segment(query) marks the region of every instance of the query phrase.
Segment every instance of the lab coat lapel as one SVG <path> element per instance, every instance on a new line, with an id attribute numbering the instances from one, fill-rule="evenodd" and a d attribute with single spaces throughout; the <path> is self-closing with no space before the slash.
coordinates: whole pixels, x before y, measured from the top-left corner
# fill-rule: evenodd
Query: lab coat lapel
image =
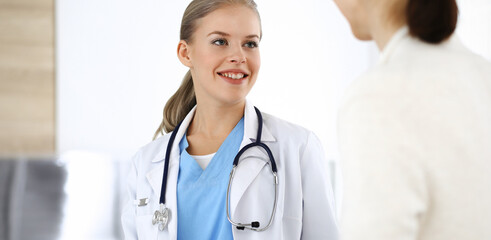
<path id="1" fill-rule="evenodd" d="M 170 239 L 177 239 L 177 198 L 176 194 L 177 190 L 177 182 L 179 171 L 179 162 L 180 154 L 179 143 L 186 131 L 194 115 L 196 107 L 195 106 L 188 114 L 183 121 L 177 133 L 172 147 L 169 165 L 168 176 L 166 187 L 166 194 L 165 196 L 166 206 L 170 211 L 170 217 L 168 225 L 165 231 L 169 231 L 169 235 Z M 171 133 L 164 136 L 165 140 L 161 150 L 152 161 L 153 168 L 147 173 L 146 177 L 153 190 L 153 196 L 158 199 L 160 199 L 161 190 L 164 168 L 164 161 L 167 149 L 167 145 L 171 135 Z"/>
<path id="2" fill-rule="evenodd" d="M 254 147 L 247 150 L 240 158 L 231 189 L 230 204 L 230 209 L 233 215 L 241 199 L 247 189 L 261 171 L 269 162 L 267 153 L 261 148 L 257 147 Z M 254 142 L 257 136 L 258 120 L 254 107 L 251 102 L 246 102 L 245 112 L 244 116 L 245 120 L 244 125 L 244 137 L 240 149 L 241 149 L 248 144 Z M 263 123 L 263 128 L 261 140 L 264 143 L 277 141 L 270 132 L 265 123 Z M 265 117 L 263 114 L 263 121 L 265 121 Z"/>
<path id="3" fill-rule="evenodd" d="M 256 140 L 258 128 L 258 118 L 254 108 L 254 106 L 251 102 L 247 101 L 246 103 L 244 115 L 245 122 L 244 123 L 244 140 L 251 140 L 247 142 L 242 142 L 241 148 L 247 144 L 251 142 Z M 264 142 L 275 142 L 276 140 L 268 128 L 266 122 L 268 116 L 262 113 L 263 119 L 263 125 L 261 141 Z"/>

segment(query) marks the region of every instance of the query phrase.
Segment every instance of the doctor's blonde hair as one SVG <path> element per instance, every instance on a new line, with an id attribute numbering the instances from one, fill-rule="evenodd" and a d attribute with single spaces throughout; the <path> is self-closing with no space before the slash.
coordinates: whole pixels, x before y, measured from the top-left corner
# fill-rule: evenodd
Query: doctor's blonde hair
<path id="1" fill-rule="evenodd" d="M 153 139 L 156 139 L 159 135 L 173 131 L 175 127 L 179 124 L 196 104 L 196 99 L 192 76 L 189 70 L 185 75 L 180 86 L 176 92 L 167 102 L 163 111 L 163 119 L 155 133 Z M 181 22 L 180 39 L 190 43 L 192 42 L 192 37 L 197 27 L 198 20 L 206 16 L 212 12 L 224 6 L 237 5 L 242 5 L 250 8 L 255 12 L 260 20 L 259 14 L 256 3 L 252 0 L 193 0 L 188 6 L 185 11 Z"/>

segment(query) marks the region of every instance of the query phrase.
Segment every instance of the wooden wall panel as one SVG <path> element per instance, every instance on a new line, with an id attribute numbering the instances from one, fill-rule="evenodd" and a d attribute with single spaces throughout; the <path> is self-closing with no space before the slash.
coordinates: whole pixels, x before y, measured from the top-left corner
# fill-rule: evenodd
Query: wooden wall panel
<path id="1" fill-rule="evenodd" d="M 55 150 L 55 87 L 54 64 L 54 0 L 0 0 L 0 145 L 0 155 L 21 155 L 54 154 Z"/>

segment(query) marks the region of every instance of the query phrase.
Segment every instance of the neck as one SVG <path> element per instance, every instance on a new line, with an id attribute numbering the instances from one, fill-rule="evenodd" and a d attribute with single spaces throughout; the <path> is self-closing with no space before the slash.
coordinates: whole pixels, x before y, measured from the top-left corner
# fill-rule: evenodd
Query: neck
<path id="1" fill-rule="evenodd" d="M 397 30 L 393 30 L 393 29 L 390 31 L 383 31 L 377 32 L 373 34 L 373 38 L 376 43 L 379 50 L 379 51 L 383 51 L 385 47 Z"/>
<path id="2" fill-rule="evenodd" d="M 400 13 L 399 14 L 395 14 L 383 8 L 375 8 L 371 15 L 368 19 L 372 19 L 370 25 L 370 32 L 373 39 L 376 43 L 380 51 L 384 50 L 384 49 L 395 33 L 402 27 L 406 24 L 405 19 L 400 17 L 405 15 L 404 11 L 405 7 L 397 6 L 391 6 L 390 10 L 391 9 L 397 9 L 393 11 Z"/>
<path id="3" fill-rule="evenodd" d="M 197 102 L 196 112 L 192 121 L 188 129 L 188 136 L 197 135 L 205 136 L 211 138 L 219 137 L 228 135 L 244 115 L 245 101 L 239 102 L 239 103 L 228 105 L 210 104 Z"/>

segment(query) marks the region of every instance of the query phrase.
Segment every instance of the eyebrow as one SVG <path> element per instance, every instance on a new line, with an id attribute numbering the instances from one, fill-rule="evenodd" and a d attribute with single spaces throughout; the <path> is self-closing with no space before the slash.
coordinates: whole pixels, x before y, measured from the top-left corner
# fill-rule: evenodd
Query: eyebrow
<path id="1" fill-rule="evenodd" d="M 206 36 L 209 36 L 215 34 L 223 36 L 230 36 L 230 34 L 224 32 L 218 31 L 214 31 L 210 33 Z M 248 39 L 256 38 L 260 39 L 260 37 L 259 36 L 255 34 L 252 34 L 245 37 Z"/>

